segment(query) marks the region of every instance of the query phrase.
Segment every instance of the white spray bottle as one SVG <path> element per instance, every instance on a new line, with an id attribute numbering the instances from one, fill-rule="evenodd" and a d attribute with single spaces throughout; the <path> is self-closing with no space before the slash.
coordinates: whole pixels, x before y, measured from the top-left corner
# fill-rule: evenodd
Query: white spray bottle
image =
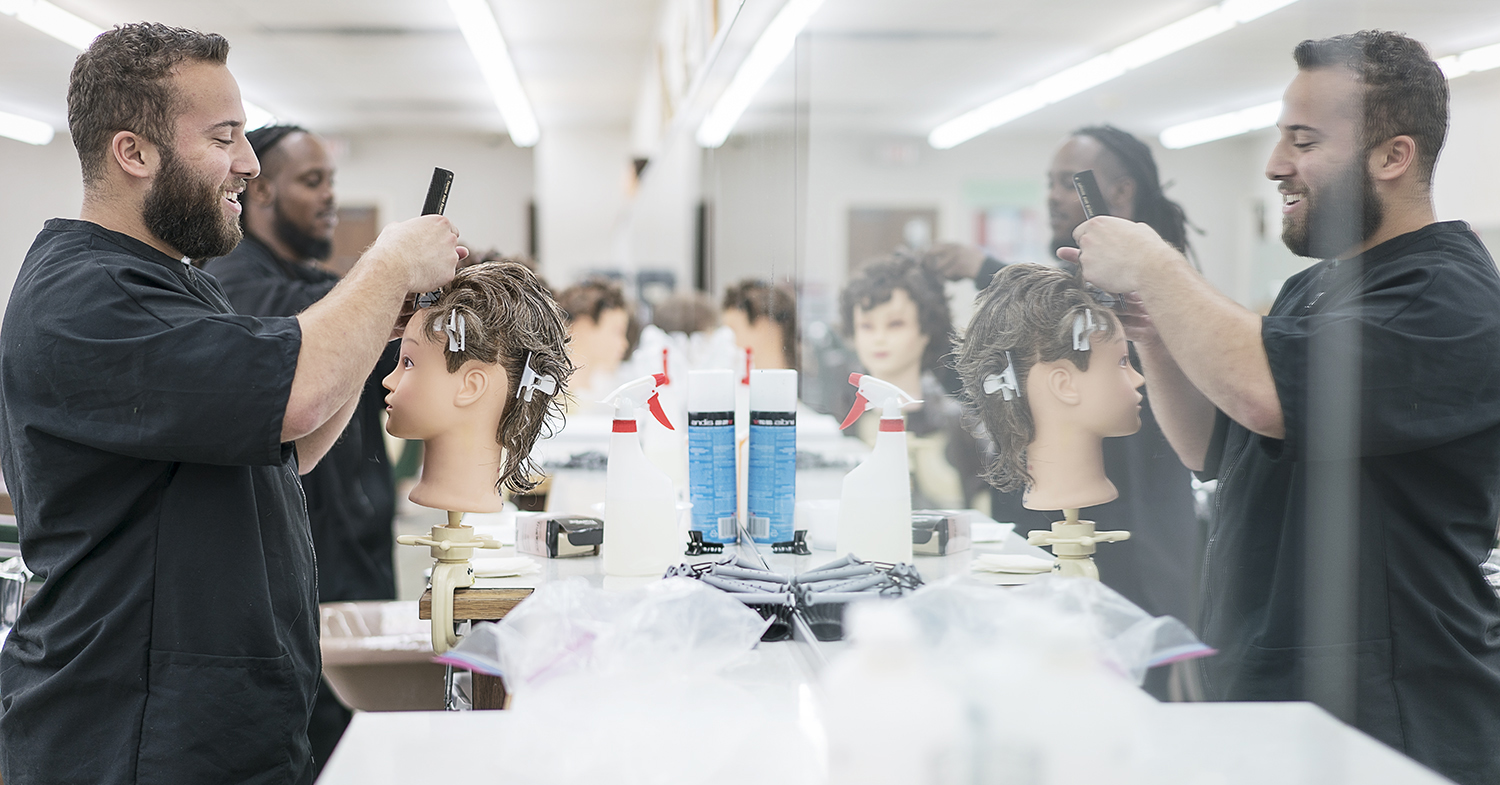
<path id="1" fill-rule="evenodd" d="M 837 535 L 838 553 L 854 553 L 859 559 L 891 563 L 912 562 L 911 483 L 904 421 L 901 411 L 903 406 L 919 402 L 895 385 L 872 376 L 853 373 L 848 380 L 859 389 L 855 402 L 840 428 L 847 428 L 868 408 L 879 408 L 882 413 L 875 446 L 869 458 L 845 477 L 842 488 Z"/>
<path id="2" fill-rule="evenodd" d="M 644 405 L 668 430 L 673 428 L 659 401 L 657 388 L 666 382 L 665 374 L 653 374 L 628 382 L 609 394 L 602 403 L 616 407 L 607 463 L 603 555 L 605 574 L 611 576 L 661 575 L 677 558 L 681 548 L 677 538 L 675 493 L 671 479 L 661 470 L 647 460 L 637 435 L 636 412 Z"/>

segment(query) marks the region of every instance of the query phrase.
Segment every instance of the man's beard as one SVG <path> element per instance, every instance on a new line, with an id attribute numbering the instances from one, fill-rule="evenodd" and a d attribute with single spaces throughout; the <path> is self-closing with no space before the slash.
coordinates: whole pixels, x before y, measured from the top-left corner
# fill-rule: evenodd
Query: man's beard
<path id="1" fill-rule="evenodd" d="M 307 260 L 326 260 L 331 255 L 332 247 L 331 239 L 318 238 L 308 234 L 295 225 L 284 213 L 279 202 L 273 202 L 274 208 L 273 228 L 278 238 L 298 256 L 294 261 L 300 262 Z"/>
<path id="2" fill-rule="evenodd" d="M 220 184 L 208 183 L 198 178 L 169 147 L 161 145 L 162 165 L 145 197 L 143 208 L 143 220 L 148 230 L 187 258 L 197 260 L 226 255 L 236 247 L 242 238 L 242 232 L 237 220 L 226 216 L 221 205 L 222 189 Z"/>
<path id="3" fill-rule="evenodd" d="M 1297 256 L 1316 258 L 1335 258 L 1374 235 L 1383 221 L 1383 207 L 1375 190 L 1374 182 L 1364 162 L 1364 157 L 1360 156 L 1339 174 L 1335 182 L 1314 195 L 1310 190 L 1303 198 L 1306 203 L 1303 221 L 1284 220 L 1282 241 Z"/>

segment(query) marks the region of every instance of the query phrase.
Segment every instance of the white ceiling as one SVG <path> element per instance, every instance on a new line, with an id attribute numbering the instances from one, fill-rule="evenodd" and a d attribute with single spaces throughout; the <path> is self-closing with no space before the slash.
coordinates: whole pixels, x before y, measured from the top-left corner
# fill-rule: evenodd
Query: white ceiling
<path id="1" fill-rule="evenodd" d="M 761 93 L 746 123 L 778 122 L 801 104 L 820 128 L 849 127 L 884 133 L 923 135 L 943 120 L 1212 4 L 1208 0 L 825 0 L 794 57 Z M 149 19 L 221 32 L 233 45 L 230 63 L 247 98 L 284 117 L 330 132 L 419 127 L 498 131 L 504 127 L 444 0 L 52 0 L 56 4 L 100 25 Z M 1007 131 L 1050 132 L 1102 119 L 1139 131 L 1154 132 L 1174 123 L 1275 99 L 1294 71 L 1289 52 L 1299 40 L 1369 27 L 1401 30 L 1427 43 L 1436 57 L 1500 41 L 1500 1 L 1487 0 L 1304 0 L 1015 122 Z M 663 0 L 491 0 L 543 129 L 565 125 L 626 125 L 636 104 Z M 67 73 L 77 52 L 8 17 L 0 16 L 0 108 L 38 117 L 64 129 Z M 1468 79 L 1499 79 L 1496 71 Z M 781 0 L 746 0 L 758 6 Z"/>

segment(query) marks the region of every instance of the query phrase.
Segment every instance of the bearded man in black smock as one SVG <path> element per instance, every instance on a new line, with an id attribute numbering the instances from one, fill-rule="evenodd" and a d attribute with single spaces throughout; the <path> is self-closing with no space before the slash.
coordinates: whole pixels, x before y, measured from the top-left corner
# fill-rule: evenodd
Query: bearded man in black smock
<path id="1" fill-rule="evenodd" d="M 1500 783 L 1500 604 L 1481 571 L 1500 516 L 1500 285 L 1494 261 L 1464 222 L 1436 222 L 1429 185 L 1448 123 L 1448 86 L 1423 45 L 1398 34 L 1370 31 L 1299 44 L 1294 53 L 1299 72 L 1285 93 L 1278 141 L 1265 171 L 1283 194 L 1283 241 L 1298 255 L 1324 259 L 1286 282 L 1269 315 L 1261 318 L 1216 291 L 1148 227 L 1115 218 L 1094 218 L 1076 230 L 1080 250 L 1059 253 L 1104 290 L 1139 293 L 1128 328 L 1140 354 L 1159 423 L 1185 464 L 1219 481 L 1219 507 L 1207 547 L 1201 635 L 1221 653 L 1206 661 L 1205 686 L 1212 698 L 1231 700 L 1315 700 L 1360 729 L 1460 783 Z"/>
<path id="2" fill-rule="evenodd" d="M 68 86 L 69 126 L 85 180 L 81 220 L 49 220 L 21 266 L 0 333 L 0 461 L 16 507 L 23 557 L 45 583 L 26 604 L 0 655 L 0 773 L 6 783 L 298 783 L 313 779 L 306 728 L 320 669 L 313 549 L 298 473 L 310 470 L 343 430 L 409 293 L 442 285 L 465 253 L 447 219 L 432 215 L 388 228 L 337 288 L 297 317 L 259 318 L 235 314 L 216 281 L 190 262 L 227 253 L 240 241 L 238 198 L 260 167 L 244 134 L 245 115 L 222 36 L 140 23 L 104 32 L 77 60 Z"/>
<path id="3" fill-rule="evenodd" d="M 204 268 L 215 276 L 236 312 L 257 316 L 294 316 L 331 292 L 340 277 L 317 264 L 331 255 L 337 215 L 333 184 L 336 167 L 325 140 L 295 125 L 272 125 L 245 134 L 262 166 L 260 175 L 249 182 L 241 199 L 244 237 L 232 253 L 207 263 Z M 394 369 L 397 344 L 389 344 L 366 383 L 348 427 L 315 468 L 302 477 L 317 564 L 319 602 L 395 599 L 393 523 L 395 492 L 380 419 L 386 392 L 380 381 Z M 317 771 L 322 769 L 352 717 L 323 681 L 319 689 L 308 732 Z"/>

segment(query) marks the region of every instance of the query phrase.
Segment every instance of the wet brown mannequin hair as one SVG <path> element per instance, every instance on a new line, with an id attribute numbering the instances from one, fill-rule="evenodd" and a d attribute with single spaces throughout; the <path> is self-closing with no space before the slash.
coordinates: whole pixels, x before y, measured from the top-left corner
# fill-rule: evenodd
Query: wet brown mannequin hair
<path id="1" fill-rule="evenodd" d="M 1091 352 L 1073 349 L 1073 326 L 1076 317 L 1090 311 L 1104 338 L 1112 338 L 1121 327 L 1111 311 L 1101 305 L 1079 279 L 1062 270 L 1035 264 L 1011 264 L 1000 271 L 981 295 L 977 310 L 958 348 L 956 366 L 963 384 L 965 408 L 982 421 L 996 445 L 996 455 L 984 478 L 1000 491 L 1013 491 L 1028 486 L 1032 480 L 1026 466 L 1026 448 L 1036 437 L 1035 425 L 1026 393 L 1029 373 L 1035 364 L 1066 359 L 1081 371 L 1087 371 Z M 984 379 L 1007 370 L 1007 350 L 1015 366 L 1015 377 L 1021 394 L 1007 401 L 1002 393 L 985 394 Z"/>
<path id="2" fill-rule="evenodd" d="M 441 289 L 436 303 L 422 312 L 424 333 L 432 340 L 447 341 L 441 327 L 455 310 L 465 318 L 465 346 L 461 352 L 445 351 L 447 372 L 456 373 L 468 360 L 503 366 L 509 386 L 507 401 L 497 429 L 496 440 L 504 450 L 498 488 L 503 486 L 521 494 L 534 488 L 540 472 L 529 454 L 545 428 L 549 432 L 562 423 L 567 383 L 574 369 L 565 349 L 568 335 L 564 313 L 535 275 L 524 266 L 514 262 L 486 262 L 460 269 L 452 281 Z M 557 390 L 551 396 L 535 390 L 530 402 L 516 396 L 528 354 L 532 354 L 531 367 L 538 374 L 551 375 L 557 382 Z"/>

